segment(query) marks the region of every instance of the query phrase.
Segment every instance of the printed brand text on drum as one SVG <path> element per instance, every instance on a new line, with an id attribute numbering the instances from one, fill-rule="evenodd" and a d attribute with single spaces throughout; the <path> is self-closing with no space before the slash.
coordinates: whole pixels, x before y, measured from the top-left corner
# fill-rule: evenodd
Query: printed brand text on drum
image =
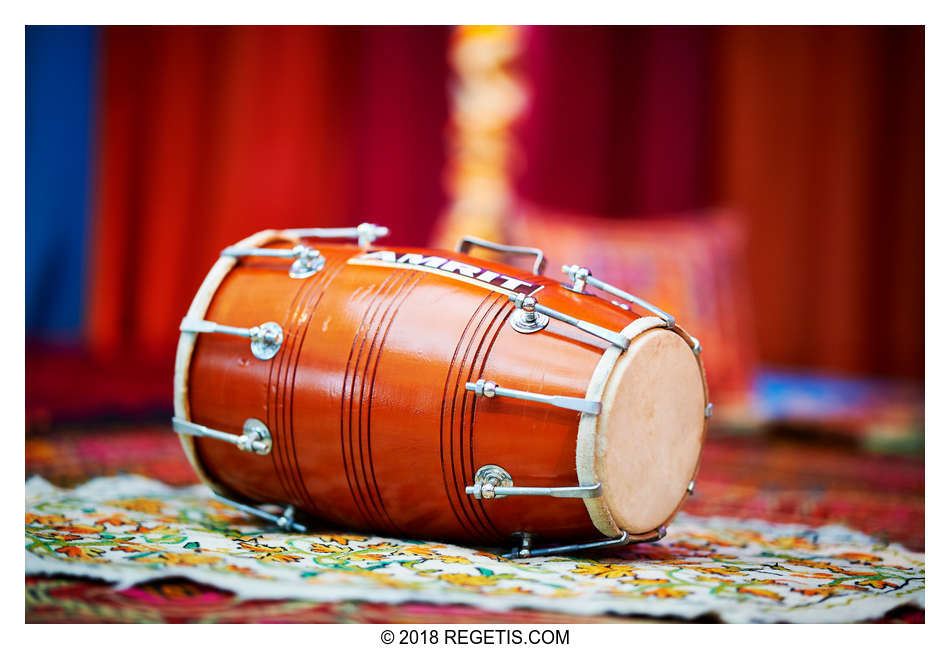
<path id="1" fill-rule="evenodd" d="M 411 266 L 421 270 L 437 270 L 445 274 L 471 279 L 488 285 L 493 288 L 516 293 L 531 294 L 540 287 L 540 285 L 512 277 L 476 266 L 443 257 L 413 253 L 399 253 L 387 250 L 369 252 L 350 259 L 348 263 L 355 264 L 393 266 Z"/>

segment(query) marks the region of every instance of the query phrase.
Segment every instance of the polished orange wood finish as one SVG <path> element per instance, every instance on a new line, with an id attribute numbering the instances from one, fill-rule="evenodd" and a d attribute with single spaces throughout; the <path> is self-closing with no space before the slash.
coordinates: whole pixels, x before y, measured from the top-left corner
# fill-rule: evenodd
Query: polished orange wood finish
<path id="1" fill-rule="evenodd" d="M 579 483 L 574 463 L 580 413 L 518 399 L 476 397 L 464 384 L 484 377 L 505 387 L 582 398 L 607 343 L 554 319 L 540 333 L 520 334 L 507 323 L 514 306 L 506 294 L 461 279 L 407 267 L 366 266 L 346 262 L 365 252 L 354 246 L 318 244 L 327 261 L 323 269 L 307 279 L 290 279 L 286 259 L 243 257 L 218 288 L 205 319 L 244 328 L 273 320 L 284 328 L 284 342 L 273 360 L 259 360 L 252 355 L 247 339 L 221 334 L 199 334 L 188 376 L 191 421 L 239 435 L 244 421 L 252 416 L 266 423 L 273 437 L 273 452 L 263 456 L 241 451 L 233 445 L 208 438 L 195 438 L 197 457 L 207 474 L 230 495 L 249 502 L 291 504 L 326 524 L 410 537 L 494 544 L 521 530 L 561 540 L 599 538 L 582 500 L 536 497 L 476 500 L 464 493 L 480 465 L 504 465 L 518 486 L 573 486 Z M 442 251 L 399 249 L 397 255 L 413 252 L 450 258 L 542 286 L 534 294 L 542 304 L 619 332 L 637 316 L 598 297 L 573 293 L 553 280 L 476 257 Z"/>

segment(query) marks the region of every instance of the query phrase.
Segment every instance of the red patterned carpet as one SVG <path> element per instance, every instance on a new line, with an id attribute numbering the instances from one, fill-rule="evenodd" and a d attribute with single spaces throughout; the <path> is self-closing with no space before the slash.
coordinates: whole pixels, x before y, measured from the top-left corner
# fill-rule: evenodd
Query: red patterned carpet
<path id="1" fill-rule="evenodd" d="M 761 437 L 748 438 L 714 437 L 706 445 L 696 494 L 685 507 L 692 514 L 753 518 L 816 525 L 840 523 L 920 552 L 924 550 L 924 458 L 868 454 L 853 447 Z M 119 591 L 101 582 L 83 579 L 26 577 L 26 621 L 31 622 L 352 622 L 478 623 L 482 622 L 555 623 L 645 621 L 615 616 L 585 617 L 530 611 L 498 614 L 467 606 L 388 605 L 347 602 L 324 604 L 291 600 L 242 600 L 227 592 L 183 580 L 165 580 Z M 65 430 L 26 437 L 26 475 L 37 474 L 60 486 L 72 486 L 99 474 L 138 473 L 172 484 L 190 484 L 196 479 L 167 423 L 142 426 Z M 924 611 L 906 607 L 892 612 L 882 622 L 924 622 Z"/>

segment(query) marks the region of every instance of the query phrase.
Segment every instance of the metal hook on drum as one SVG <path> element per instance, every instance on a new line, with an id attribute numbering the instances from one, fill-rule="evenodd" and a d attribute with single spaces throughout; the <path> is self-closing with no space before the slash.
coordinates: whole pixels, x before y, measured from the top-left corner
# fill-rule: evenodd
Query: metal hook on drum
<path id="1" fill-rule="evenodd" d="M 508 254 L 516 254 L 534 256 L 535 260 L 532 269 L 533 273 L 537 275 L 541 275 L 546 265 L 546 260 L 543 251 L 537 248 L 522 246 L 517 246 L 497 243 L 471 236 L 464 236 L 456 244 L 455 251 L 467 254 L 472 247 L 476 246 L 491 250 Z"/>

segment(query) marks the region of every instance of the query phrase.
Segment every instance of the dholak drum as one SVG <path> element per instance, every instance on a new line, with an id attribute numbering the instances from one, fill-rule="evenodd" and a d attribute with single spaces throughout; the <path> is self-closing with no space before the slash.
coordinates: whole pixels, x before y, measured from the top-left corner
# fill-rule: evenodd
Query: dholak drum
<path id="1" fill-rule="evenodd" d="M 226 502 L 292 530 L 305 530 L 294 512 L 336 527 L 494 547 L 520 534 L 514 557 L 658 539 L 693 488 L 710 408 L 698 343 L 661 310 L 596 278 L 586 268 L 566 267 L 567 285 L 543 276 L 542 251 L 464 238 L 456 251 L 378 247 L 374 240 L 387 229 L 365 224 L 356 228 L 264 231 L 224 250 L 199 290 L 182 324 L 176 361 L 174 426 L 198 475 Z M 535 256 L 533 273 L 465 253 L 474 246 Z M 319 238 L 357 238 L 355 244 L 319 241 Z M 551 548 L 532 545 L 539 538 L 562 544 Z"/>

